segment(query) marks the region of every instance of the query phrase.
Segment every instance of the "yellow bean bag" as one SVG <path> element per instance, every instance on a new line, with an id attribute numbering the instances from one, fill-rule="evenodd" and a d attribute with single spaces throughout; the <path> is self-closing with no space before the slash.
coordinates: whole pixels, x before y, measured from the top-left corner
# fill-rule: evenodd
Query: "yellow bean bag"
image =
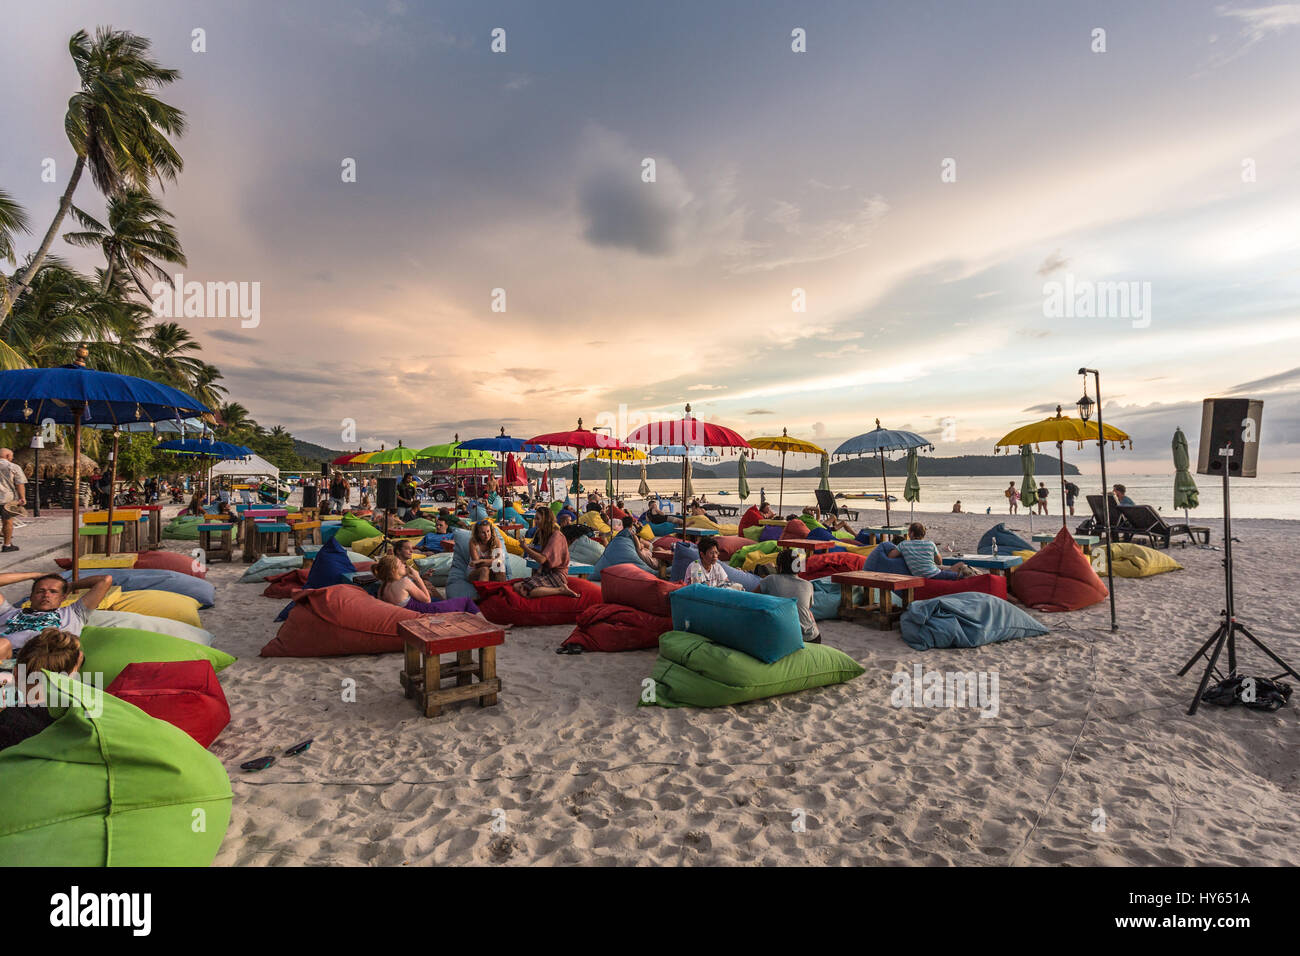
<path id="1" fill-rule="evenodd" d="M 578 520 L 580 524 L 590 527 L 600 533 L 606 534 L 612 533 L 612 528 L 603 520 L 598 512 L 590 511 L 582 513 Z"/>
<path id="2" fill-rule="evenodd" d="M 86 555 L 81 557 L 79 561 L 79 567 L 82 571 L 93 569 L 135 568 L 138 555 L 134 553 L 125 553 L 123 554 L 116 554 L 110 557 L 102 555 Z"/>
<path id="3" fill-rule="evenodd" d="M 1114 557 L 1114 576 L 1129 578 L 1142 578 L 1170 571 L 1180 570 L 1184 567 L 1166 553 L 1152 548 L 1131 543 L 1114 543 L 1111 547 Z M 1092 555 L 1092 566 L 1101 575 L 1105 575 L 1107 555 L 1105 547 L 1096 547 Z"/>
<path id="4" fill-rule="evenodd" d="M 777 558 L 777 552 L 765 553 L 755 548 L 746 555 L 742 570 L 747 572 L 754 573 L 756 568 L 761 564 L 765 564 L 775 566 Z"/>
<path id="5" fill-rule="evenodd" d="M 514 555 L 523 556 L 524 552 L 522 544 L 514 537 L 507 535 L 503 535 L 507 552 Z"/>
<path id="6" fill-rule="evenodd" d="M 99 610 L 122 611 L 165 618 L 187 624 L 197 628 L 201 626 L 199 615 L 200 602 L 188 596 L 161 590 L 137 590 L 124 592 L 114 587 L 101 603 Z"/>
<path id="7" fill-rule="evenodd" d="M 644 540 L 649 541 L 655 540 L 655 535 L 648 524 L 641 526 L 641 527 L 638 533 L 639 537 Z"/>
<path id="8" fill-rule="evenodd" d="M 347 549 L 363 555 L 369 556 L 381 546 L 385 538 L 381 535 L 379 536 L 354 540 L 351 544 L 347 545 Z"/>
<path id="9" fill-rule="evenodd" d="M 714 530 L 721 534 L 735 536 L 739 535 L 739 530 L 738 525 L 733 524 L 729 525 L 720 524 L 705 516 L 690 516 L 687 520 L 687 527 L 710 529 Z"/>

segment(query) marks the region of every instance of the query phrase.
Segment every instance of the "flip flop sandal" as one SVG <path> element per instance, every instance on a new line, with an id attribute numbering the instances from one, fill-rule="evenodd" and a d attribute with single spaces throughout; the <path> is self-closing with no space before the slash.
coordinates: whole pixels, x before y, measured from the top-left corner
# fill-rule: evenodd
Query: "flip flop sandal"
<path id="1" fill-rule="evenodd" d="M 556 651 L 557 654 L 571 655 L 584 653 L 584 649 L 581 645 L 575 644 L 567 644 L 559 647 Z"/>

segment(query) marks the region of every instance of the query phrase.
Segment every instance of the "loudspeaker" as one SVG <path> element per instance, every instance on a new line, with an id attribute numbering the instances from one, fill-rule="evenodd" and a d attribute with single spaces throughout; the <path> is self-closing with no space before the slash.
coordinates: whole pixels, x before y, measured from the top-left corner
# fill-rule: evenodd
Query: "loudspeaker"
<path id="1" fill-rule="evenodd" d="M 379 477 L 378 479 L 376 507 L 381 510 L 396 509 L 397 505 L 397 497 L 396 492 L 398 480 L 396 477 Z"/>
<path id="2" fill-rule="evenodd" d="M 1197 469 L 1198 474 L 1222 476 L 1226 456 L 1229 477 L 1256 477 L 1263 400 L 1239 399 L 1204 399 Z"/>
<path id="3" fill-rule="evenodd" d="M 321 476 L 327 478 L 331 477 L 331 466 L 329 462 L 322 462 L 321 467 Z"/>
<path id="4" fill-rule="evenodd" d="M 313 484 L 303 485 L 302 502 L 301 508 L 316 508 L 319 504 L 319 493 L 318 488 Z"/>

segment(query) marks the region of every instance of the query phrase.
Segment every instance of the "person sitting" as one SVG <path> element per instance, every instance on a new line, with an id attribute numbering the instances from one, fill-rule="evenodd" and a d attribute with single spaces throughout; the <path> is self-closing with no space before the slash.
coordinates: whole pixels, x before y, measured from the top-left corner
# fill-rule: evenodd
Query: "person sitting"
<path id="1" fill-rule="evenodd" d="M 1120 506 L 1134 506 L 1135 502 L 1127 496 L 1125 486 L 1117 483 L 1113 487 L 1113 493 L 1117 501 Z"/>
<path id="2" fill-rule="evenodd" d="M 219 520 L 239 523 L 240 517 L 231 505 L 229 501 L 222 501 L 218 506 L 217 510 L 213 517 Z"/>
<path id="3" fill-rule="evenodd" d="M 925 526 L 917 521 L 908 526 L 906 539 L 890 547 L 886 554 L 890 558 L 903 557 L 911 575 L 931 579 L 954 580 L 975 575 L 977 571 L 960 561 L 949 569 L 944 569 L 937 546 L 931 541 L 925 540 L 926 530 Z"/>
<path id="4" fill-rule="evenodd" d="M 963 513 L 962 508 L 961 501 L 957 500 L 951 509 L 952 513 Z"/>
<path id="5" fill-rule="evenodd" d="M 196 488 L 187 506 L 181 513 L 183 515 L 190 515 L 201 516 L 205 514 L 205 510 L 203 506 L 202 499 L 201 490 Z"/>
<path id="6" fill-rule="evenodd" d="M 681 518 L 667 514 L 660 509 L 658 498 L 651 498 L 648 503 L 648 507 L 646 511 L 642 516 L 642 521 L 657 524 L 681 524 Z"/>
<path id="7" fill-rule="evenodd" d="M 481 520 L 474 525 L 469 545 L 469 567 L 465 578 L 470 581 L 505 581 L 504 546 L 491 523 L 485 520 Z"/>
<path id="8" fill-rule="evenodd" d="M 726 574 L 724 565 L 718 559 L 718 542 L 710 538 L 705 538 L 698 546 L 699 559 L 690 564 L 687 570 L 686 579 L 690 584 L 701 584 L 712 587 L 743 589 L 741 585 L 732 583 Z"/>
<path id="9" fill-rule="evenodd" d="M 615 537 L 626 537 L 631 541 L 638 557 L 651 569 L 657 572 L 660 567 L 660 562 L 653 555 L 653 549 L 650 544 L 639 536 L 638 527 L 634 519 L 630 517 L 624 517 L 622 527 Z"/>
<path id="10" fill-rule="evenodd" d="M 609 510 L 610 519 L 624 520 L 630 517 L 624 506 L 622 499 L 612 503 Z"/>
<path id="11" fill-rule="evenodd" d="M 771 504 L 765 501 L 758 505 L 749 507 L 741 517 L 738 527 L 738 532 L 743 534 L 744 530 L 751 526 L 761 525 L 764 520 L 771 520 L 775 518 Z"/>
<path id="12" fill-rule="evenodd" d="M 793 569 L 796 556 L 794 549 L 784 548 L 777 555 L 775 571 L 763 576 L 758 586 L 758 592 L 779 597 L 790 598 L 796 602 L 804 643 L 821 643 L 821 638 L 818 626 L 813 616 L 812 607 L 814 588 L 811 582 L 799 577 Z M 760 569 L 769 570 L 767 565 L 759 565 Z"/>
<path id="13" fill-rule="evenodd" d="M 374 566 L 373 573 L 380 583 L 378 595 L 380 599 L 393 605 L 426 614 L 459 611 L 477 614 L 479 609 L 472 599 L 462 598 L 440 601 L 435 601 L 414 567 L 405 565 L 396 555 L 385 555 Z"/>
<path id="14" fill-rule="evenodd" d="M 7 660 L 29 640 L 49 627 L 79 635 L 89 613 L 97 609 L 113 583 L 112 575 L 95 575 L 80 579 L 72 585 L 60 575 L 46 572 L 0 572 L 0 587 L 28 581 L 33 582 L 26 611 L 17 607 L 0 596 L 0 660 Z M 65 606 L 60 606 L 68 593 L 74 590 L 86 590 L 80 600 Z"/>
<path id="15" fill-rule="evenodd" d="M 569 551 L 566 536 L 562 533 L 549 509 L 542 509 L 537 512 L 537 525 L 531 542 L 523 545 L 525 555 L 538 564 L 530 577 L 516 581 L 513 586 L 517 593 L 526 598 L 565 595 L 576 598 L 580 596 L 568 586 Z"/>
<path id="16" fill-rule="evenodd" d="M 74 676 L 85 661 L 77 634 L 51 627 L 42 630 L 25 643 L 17 655 L 15 676 L 23 683 L 0 688 L 0 750 L 16 745 L 48 728 L 54 721 L 47 708 L 44 671 Z"/>
<path id="17" fill-rule="evenodd" d="M 588 525 L 577 522 L 574 515 L 566 509 L 561 511 L 556 517 L 557 524 L 567 543 L 571 544 L 581 538 L 588 537 L 596 537 L 596 530 Z"/>

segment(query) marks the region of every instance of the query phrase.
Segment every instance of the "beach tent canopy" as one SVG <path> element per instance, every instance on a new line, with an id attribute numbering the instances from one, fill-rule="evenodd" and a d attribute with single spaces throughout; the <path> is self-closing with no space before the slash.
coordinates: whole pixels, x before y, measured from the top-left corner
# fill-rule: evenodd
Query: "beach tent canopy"
<path id="1" fill-rule="evenodd" d="M 211 473 L 215 476 L 266 476 L 276 481 L 279 477 L 279 470 L 269 462 L 257 454 L 250 454 L 247 458 L 224 460 L 213 466 Z"/>

